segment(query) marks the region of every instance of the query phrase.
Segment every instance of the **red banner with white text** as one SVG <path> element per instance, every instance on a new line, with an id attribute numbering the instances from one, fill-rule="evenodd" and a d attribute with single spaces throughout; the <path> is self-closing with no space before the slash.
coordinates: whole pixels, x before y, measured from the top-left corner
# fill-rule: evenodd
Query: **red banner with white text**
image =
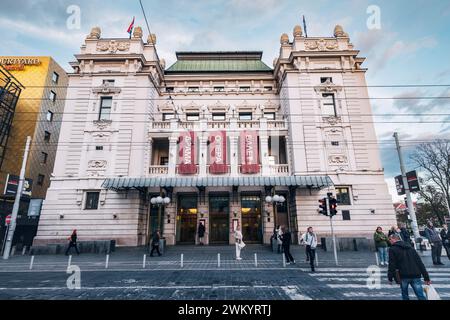
<path id="1" fill-rule="evenodd" d="M 210 173 L 215 174 L 224 174 L 228 173 L 227 156 L 227 136 L 225 131 L 219 131 L 210 133 L 209 139 L 210 161 Z"/>
<path id="2" fill-rule="evenodd" d="M 196 134 L 192 131 L 187 131 L 189 132 L 184 132 L 180 134 L 179 141 L 179 150 L 178 173 L 180 174 L 196 174 L 197 172 L 196 158 L 197 148 Z"/>
<path id="3" fill-rule="evenodd" d="M 241 173 L 246 174 L 255 174 L 260 172 L 259 159 L 259 155 L 258 136 L 256 131 L 243 131 L 240 136 L 241 160 Z"/>

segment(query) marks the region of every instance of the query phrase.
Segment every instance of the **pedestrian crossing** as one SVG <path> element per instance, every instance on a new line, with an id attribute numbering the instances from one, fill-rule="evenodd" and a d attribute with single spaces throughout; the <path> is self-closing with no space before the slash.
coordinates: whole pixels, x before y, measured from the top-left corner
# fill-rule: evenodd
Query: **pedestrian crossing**
<path id="1" fill-rule="evenodd" d="M 387 272 L 386 268 L 379 268 L 379 273 L 374 274 L 363 268 L 335 268 L 318 269 L 315 273 L 308 274 L 322 284 L 326 285 L 329 289 L 338 290 L 342 294 L 344 298 L 366 300 L 386 300 L 401 299 L 401 294 L 400 287 L 396 284 L 390 285 L 387 278 Z M 433 285 L 443 300 L 450 300 L 450 268 L 429 268 L 428 271 Z M 410 299 L 415 299 L 414 291 L 410 287 Z"/>

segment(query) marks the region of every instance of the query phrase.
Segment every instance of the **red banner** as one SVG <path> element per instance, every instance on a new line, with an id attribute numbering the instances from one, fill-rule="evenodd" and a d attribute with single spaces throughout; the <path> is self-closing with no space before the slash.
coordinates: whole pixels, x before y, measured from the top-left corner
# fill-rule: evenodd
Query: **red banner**
<path id="1" fill-rule="evenodd" d="M 248 174 L 254 174 L 260 172 L 259 159 L 259 155 L 258 136 L 256 131 L 243 131 L 240 136 L 241 156 L 241 173 Z"/>
<path id="2" fill-rule="evenodd" d="M 209 139 L 210 161 L 210 173 L 217 174 L 224 174 L 228 173 L 227 156 L 227 137 L 225 131 L 217 131 L 219 132 L 214 132 L 210 134 Z"/>
<path id="3" fill-rule="evenodd" d="M 180 174 L 197 174 L 196 156 L 197 148 L 196 138 L 196 134 L 192 131 L 187 132 L 180 133 L 179 142 L 179 150 L 178 173 Z"/>

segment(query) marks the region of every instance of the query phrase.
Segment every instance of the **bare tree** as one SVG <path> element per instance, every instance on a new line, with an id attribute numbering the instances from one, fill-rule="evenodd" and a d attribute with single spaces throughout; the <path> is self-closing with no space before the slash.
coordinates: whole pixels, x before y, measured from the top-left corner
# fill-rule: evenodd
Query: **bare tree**
<path id="1" fill-rule="evenodd" d="M 437 140 L 432 142 L 419 145 L 415 151 L 410 157 L 426 174 L 426 179 L 427 185 L 431 185 L 434 189 L 434 191 L 440 193 L 444 196 L 446 206 L 450 214 L 450 140 Z M 428 196 L 424 193 L 424 199 Z"/>
<path id="2" fill-rule="evenodd" d="M 417 216 L 418 222 L 425 226 L 428 220 L 437 220 L 439 223 L 441 225 L 445 223 L 446 207 L 445 202 L 445 198 L 444 194 L 435 188 L 431 183 L 422 187 L 418 198 L 423 200 L 425 204 L 418 205 Z"/>

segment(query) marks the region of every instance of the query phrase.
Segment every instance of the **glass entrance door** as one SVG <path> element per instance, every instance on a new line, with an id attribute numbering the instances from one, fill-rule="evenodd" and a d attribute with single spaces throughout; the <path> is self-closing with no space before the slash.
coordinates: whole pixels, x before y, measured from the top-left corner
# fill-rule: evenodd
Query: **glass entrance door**
<path id="1" fill-rule="evenodd" d="M 262 243 L 262 234 L 261 197 L 258 195 L 243 195 L 241 198 L 241 207 L 242 227 L 243 241 L 251 243 Z"/>
<path id="2" fill-rule="evenodd" d="M 230 200 L 228 195 L 209 195 L 210 231 L 210 244 L 229 244 L 229 204 Z"/>
<path id="3" fill-rule="evenodd" d="M 180 195 L 178 203 L 177 228 L 177 243 L 182 244 L 195 244 L 197 225 L 197 215 L 198 211 L 197 204 L 197 195 Z"/>

